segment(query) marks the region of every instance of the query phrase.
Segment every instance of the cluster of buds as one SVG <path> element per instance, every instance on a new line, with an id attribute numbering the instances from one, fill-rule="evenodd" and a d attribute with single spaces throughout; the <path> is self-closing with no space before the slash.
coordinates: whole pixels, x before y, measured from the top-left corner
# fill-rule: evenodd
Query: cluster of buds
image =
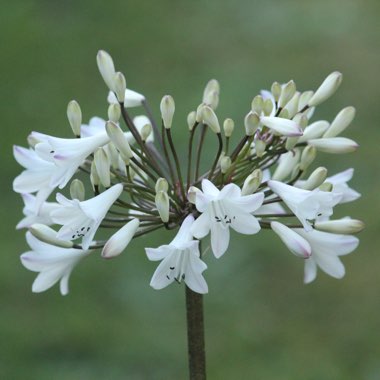
<path id="1" fill-rule="evenodd" d="M 270 91 L 263 91 L 253 99 L 251 109 L 242 120 L 225 119 L 222 126 L 216 113 L 221 88 L 215 79 L 207 83 L 201 104 L 187 116 L 188 154 L 178 154 L 170 129 L 176 124 L 174 99 L 169 95 L 163 97 L 160 105 L 161 125 L 156 123 L 144 96 L 127 88 L 124 74 L 116 71 L 111 55 L 100 50 L 97 56 L 98 68 L 108 88 L 108 121 L 94 116 L 88 124 L 83 124 L 81 108 L 76 101 L 70 101 L 67 110 L 68 121 L 74 134 L 74 138 L 59 138 L 33 131 L 28 138 L 29 148 L 14 146 L 14 157 L 25 170 L 14 180 L 13 189 L 24 197 L 24 217 L 16 228 L 27 228 L 26 238 L 31 250 L 21 255 L 21 261 L 26 268 L 39 273 L 32 286 L 34 292 L 44 291 L 59 281 L 61 294 L 67 294 L 69 277 L 75 265 L 91 253 L 100 250 L 103 258 L 110 259 L 122 253 L 132 239 L 163 228 L 170 230 L 179 229 L 171 243 L 155 248 L 145 248 L 149 260 L 161 261 L 151 280 L 151 286 L 158 290 L 174 282 L 183 282 L 196 293 L 207 293 L 209 288 L 202 274 L 206 268 L 199 241 L 209 235 L 211 252 L 218 259 L 228 250 L 231 228 L 240 234 L 253 235 L 264 229 L 272 230 L 293 254 L 305 261 L 304 281 L 308 283 L 315 279 L 318 267 L 335 278 L 341 278 L 346 270 L 338 257 L 351 252 L 358 246 L 358 239 L 352 235 L 364 228 L 361 221 L 349 218 L 330 220 L 336 205 L 357 199 L 361 195 L 347 185 L 353 174 L 352 168 L 331 176 L 325 167 L 317 167 L 309 173 L 318 151 L 337 154 L 355 151 L 358 145 L 352 140 L 339 136 L 353 120 L 356 110 L 350 106 L 340 111 L 331 123 L 321 120 L 310 122 L 316 107 L 334 94 L 343 79 L 339 72 L 331 73 L 316 91 L 299 92 L 293 80 L 283 84 L 274 82 Z M 206 172 L 200 172 L 206 133 L 215 134 L 215 156 Z M 95 239 L 99 228 L 117 230 L 106 240 Z M 47 200 L 57 188 L 62 189 L 68 186 L 67 196 L 57 192 L 54 203 Z M 144 115 L 131 117 L 131 107 L 142 107 Z"/>

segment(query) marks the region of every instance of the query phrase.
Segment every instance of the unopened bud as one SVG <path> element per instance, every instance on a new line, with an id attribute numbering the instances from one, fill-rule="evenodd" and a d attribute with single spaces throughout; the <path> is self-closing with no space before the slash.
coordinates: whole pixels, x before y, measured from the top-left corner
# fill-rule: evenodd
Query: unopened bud
<path id="1" fill-rule="evenodd" d="M 354 234 L 358 233 L 363 230 L 365 226 L 363 222 L 359 220 L 347 218 L 344 218 L 339 220 L 331 220 L 319 222 L 316 222 L 314 226 L 316 230 L 332 233 L 341 234 Z"/>
<path id="2" fill-rule="evenodd" d="M 38 144 L 42 142 L 41 140 L 40 140 L 32 134 L 30 134 L 29 136 L 28 134 L 27 141 L 29 146 L 33 148 Z"/>
<path id="3" fill-rule="evenodd" d="M 111 142 L 102 148 L 105 150 L 111 165 L 113 169 L 119 169 L 119 165 L 120 155 L 116 148 L 112 142 Z M 123 166 L 125 166 L 124 162 L 123 161 Z"/>
<path id="4" fill-rule="evenodd" d="M 93 190 L 95 190 L 100 184 L 100 180 L 98 175 L 96 166 L 94 161 L 92 161 L 91 166 L 90 179 L 92 186 Z"/>
<path id="5" fill-rule="evenodd" d="M 102 147 L 100 147 L 95 151 L 94 158 L 95 165 L 97 169 L 98 176 L 102 185 L 106 188 L 110 187 L 110 163 L 107 155 Z"/>
<path id="6" fill-rule="evenodd" d="M 220 92 L 220 87 L 219 82 L 215 79 L 211 79 L 206 85 L 204 90 L 202 103 L 203 102 L 205 104 L 210 105 L 210 97 L 212 93 L 216 93 L 219 94 Z"/>
<path id="7" fill-rule="evenodd" d="M 262 113 L 264 105 L 264 101 L 261 95 L 256 95 L 258 96 L 255 96 L 251 104 L 251 108 L 253 112 L 255 112 L 260 115 Z"/>
<path id="8" fill-rule="evenodd" d="M 333 188 L 333 184 L 329 182 L 324 182 L 323 184 L 319 186 L 320 191 L 331 192 Z"/>
<path id="9" fill-rule="evenodd" d="M 326 132 L 324 133 L 323 138 L 326 138 L 335 137 L 345 130 L 353 120 L 355 116 L 355 108 L 351 106 L 350 106 L 341 110 L 337 115 Z"/>
<path id="10" fill-rule="evenodd" d="M 281 86 L 278 82 L 274 82 L 271 87 L 271 91 L 274 98 L 276 102 L 278 102 L 282 91 L 282 87 Z"/>
<path id="11" fill-rule="evenodd" d="M 279 107 L 283 108 L 290 100 L 295 95 L 296 91 L 296 86 L 294 81 L 292 80 L 289 81 L 289 82 L 282 87 L 281 94 L 279 98 L 278 103 Z"/>
<path id="12" fill-rule="evenodd" d="M 187 117 L 187 122 L 189 130 L 191 131 L 194 127 L 196 123 L 196 111 L 193 111 L 189 113 Z"/>
<path id="13" fill-rule="evenodd" d="M 281 110 L 279 116 L 281 118 L 286 119 L 290 119 L 289 112 L 286 108 L 285 108 Z"/>
<path id="14" fill-rule="evenodd" d="M 160 190 L 161 191 L 167 192 L 169 188 L 167 180 L 164 178 L 159 178 L 156 183 L 155 186 L 155 190 L 157 194 Z"/>
<path id="15" fill-rule="evenodd" d="M 215 91 L 212 91 L 209 95 L 207 100 L 208 101 L 204 103 L 208 105 L 214 110 L 216 110 L 216 109 L 219 103 L 219 92 Z"/>
<path id="16" fill-rule="evenodd" d="M 231 158 L 229 156 L 225 156 L 221 158 L 220 162 L 221 172 L 224 174 L 230 169 L 231 165 Z"/>
<path id="17" fill-rule="evenodd" d="M 272 177 L 273 180 L 282 181 L 289 176 L 292 172 L 294 168 L 298 163 L 300 158 L 300 152 L 298 148 L 294 151 L 282 154 L 280 158 L 279 163 Z"/>
<path id="18" fill-rule="evenodd" d="M 256 131 L 258 128 L 260 122 L 260 118 L 258 114 L 254 112 L 250 111 L 246 116 L 244 120 L 244 123 L 246 136 L 253 136 Z"/>
<path id="19" fill-rule="evenodd" d="M 111 103 L 108 109 L 108 119 L 113 122 L 116 123 L 118 123 L 121 115 L 121 111 L 120 106 L 118 103 L 113 103 L 112 105 Z"/>
<path id="20" fill-rule="evenodd" d="M 254 143 L 256 155 L 259 157 L 262 157 L 266 149 L 266 144 L 263 140 L 257 139 Z"/>
<path id="21" fill-rule="evenodd" d="M 311 107 L 319 105 L 334 94 L 340 85 L 342 81 L 342 74 L 336 71 L 330 74 L 323 82 L 309 101 L 308 104 Z"/>
<path id="22" fill-rule="evenodd" d="M 106 130 L 108 135 L 113 143 L 119 151 L 125 161 L 129 161 L 133 156 L 133 154 L 129 144 L 127 138 L 124 134 L 119 126 L 114 123 L 110 121 L 109 120 L 106 124 Z"/>
<path id="23" fill-rule="evenodd" d="M 315 93 L 312 91 L 304 91 L 300 96 L 298 104 L 298 111 L 300 111 L 306 106 L 313 95 Z"/>
<path id="24" fill-rule="evenodd" d="M 151 124 L 145 124 L 141 129 L 140 134 L 143 142 L 147 141 L 148 138 L 152 132 L 152 128 Z"/>
<path id="25" fill-rule="evenodd" d="M 195 204 L 196 202 L 196 194 L 201 192 L 201 190 L 196 187 L 192 186 L 190 186 L 188 190 L 187 197 L 190 203 Z"/>
<path id="26" fill-rule="evenodd" d="M 197 108 L 196 113 L 196 122 L 201 123 L 203 121 L 203 117 L 202 112 L 204 105 L 202 102 Z"/>
<path id="27" fill-rule="evenodd" d="M 36 223 L 31 226 L 30 226 L 29 230 L 34 237 L 41 241 L 58 247 L 67 248 L 72 248 L 73 244 L 72 241 L 60 240 L 62 239 L 57 238 L 57 232 L 51 228 L 43 224 Z"/>
<path id="28" fill-rule="evenodd" d="M 119 102 L 120 103 L 124 103 L 126 86 L 126 81 L 124 76 L 121 72 L 117 72 L 115 75 L 114 80 L 114 91 Z"/>
<path id="29" fill-rule="evenodd" d="M 232 119 L 228 118 L 224 120 L 223 127 L 225 136 L 229 138 L 232 134 L 234 129 L 234 121 Z"/>
<path id="30" fill-rule="evenodd" d="M 309 177 L 304 183 L 302 186 L 303 189 L 308 190 L 313 190 L 320 186 L 326 179 L 327 177 L 327 169 L 323 167 L 319 167 L 313 171 Z"/>
<path id="31" fill-rule="evenodd" d="M 80 201 L 84 201 L 85 197 L 85 189 L 84 185 L 82 181 L 78 179 L 75 179 L 71 182 L 70 187 L 70 195 L 72 199 L 77 199 Z"/>
<path id="32" fill-rule="evenodd" d="M 155 199 L 155 203 L 160 217 L 163 222 L 166 223 L 169 221 L 169 198 L 167 193 L 168 192 L 160 191 L 156 193 Z"/>
<path id="33" fill-rule="evenodd" d="M 112 58 L 108 53 L 102 50 L 100 50 L 97 55 L 97 62 L 98 68 L 103 79 L 106 84 L 111 91 L 114 91 L 115 68 Z"/>
<path id="34" fill-rule="evenodd" d="M 175 110 L 175 103 L 173 98 L 169 95 L 165 95 L 162 99 L 160 105 L 161 116 L 164 126 L 166 129 L 170 129 L 172 125 L 172 122 Z"/>
<path id="35" fill-rule="evenodd" d="M 298 105 L 300 96 L 300 92 L 296 92 L 286 105 L 285 107 L 288 111 L 289 115 L 290 120 L 291 119 L 297 114 L 298 110 Z"/>
<path id="36" fill-rule="evenodd" d="M 270 99 L 266 99 L 264 102 L 263 111 L 265 116 L 270 116 L 272 112 L 274 106 L 272 100 Z"/>
<path id="37" fill-rule="evenodd" d="M 242 192 L 241 195 L 243 196 L 252 194 L 257 190 L 260 185 L 262 181 L 263 175 L 262 171 L 259 169 L 255 169 L 245 180 L 242 188 Z"/>
<path id="38" fill-rule="evenodd" d="M 303 134 L 299 139 L 299 143 L 308 141 L 308 140 L 320 138 L 323 134 L 329 127 L 330 124 L 326 121 L 322 120 L 319 120 L 307 126 L 304 130 Z"/>
<path id="39" fill-rule="evenodd" d="M 202 107 L 202 114 L 203 120 L 210 128 L 213 132 L 217 134 L 221 132 L 221 131 L 218 119 L 215 113 L 212 109 L 212 108 L 206 105 Z"/>
<path id="40" fill-rule="evenodd" d="M 77 101 L 73 100 L 68 103 L 67 111 L 67 115 L 69 123 L 75 136 L 80 137 L 82 118 L 82 114 L 81 109 Z"/>
<path id="41" fill-rule="evenodd" d="M 319 151 L 329 153 L 340 154 L 353 152 L 357 150 L 358 144 L 354 141 L 350 139 L 342 137 L 333 137 L 329 138 L 324 138 L 308 140 L 308 144 L 315 147 Z"/>
<path id="42" fill-rule="evenodd" d="M 304 171 L 309 167 L 316 157 L 317 152 L 315 148 L 312 146 L 306 146 L 301 155 L 300 166 L 300 170 Z"/>

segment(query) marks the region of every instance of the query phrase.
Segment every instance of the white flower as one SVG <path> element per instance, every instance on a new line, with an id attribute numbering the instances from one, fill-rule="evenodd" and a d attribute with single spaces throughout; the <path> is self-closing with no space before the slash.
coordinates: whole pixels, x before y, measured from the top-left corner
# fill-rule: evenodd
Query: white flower
<path id="1" fill-rule="evenodd" d="M 29 232 L 26 232 L 26 239 L 31 249 L 31 250 L 21 255 L 21 263 L 28 269 L 35 272 L 40 272 L 36 278 L 32 286 L 32 292 L 42 292 L 50 288 L 60 280 L 60 290 L 62 295 L 67 295 L 69 291 L 68 283 L 70 275 L 74 267 L 79 261 L 90 253 L 90 251 L 69 248 L 71 249 L 57 247 L 40 241 Z"/>
<path id="2" fill-rule="evenodd" d="M 105 245 L 102 251 L 102 257 L 107 258 L 111 258 L 120 255 L 124 250 L 127 246 L 133 237 L 139 226 L 139 219 L 133 219 L 125 225 L 114 234 L 110 238 Z"/>
<path id="3" fill-rule="evenodd" d="M 82 124 L 81 127 L 81 138 L 90 137 L 94 136 L 100 133 L 105 132 L 105 127 L 106 121 L 100 117 L 94 116 L 89 120 L 89 124 Z"/>
<path id="4" fill-rule="evenodd" d="M 64 240 L 74 240 L 82 237 L 82 245 L 83 249 L 88 249 L 99 226 L 111 206 L 119 197 L 123 190 L 123 185 L 117 184 L 93 198 L 82 202 L 76 199 L 70 200 L 65 197 L 61 194 L 57 193 L 57 200 L 61 205 L 60 209 L 54 210 L 51 214 L 52 220 L 56 223 L 62 225 L 61 229 L 58 231 L 57 238 Z"/>
<path id="5" fill-rule="evenodd" d="M 313 230 L 309 232 L 306 232 L 302 229 L 295 229 L 296 232 L 309 242 L 312 252 L 311 257 L 307 260 L 305 260 L 305 266 L 304 283 L 310 283 L 315 279 L 317 274 L 317 266 L 318 266 L 329 275 L 335 278 L 341 278 L 345 275 L 345 270 L 343 265 L 339 258 L 339 256 L 348 254 L 357 248 L 359 241 L 356 237 L 348 235 L 342 235 L 323 232 Z"/>
<path id="6" fill-rule="evenodd" d="M 339 203 L 345 203 L 353 201 L 359 198 L 361 194 L 349 187 L 347 184 L 352 178 L 355 170 L 351 168 L 344 171 L 338 173 L 330 177 L 326 178 L 326 182 L 331 183 L 333 186 L 332 192 L 337 193 L 341 193 L 342 197 Z"/>
<path id="7" fill-rule="evenodd" d="M 224 254 L 228 247 L 230 236 L 229 227 L 242 234 L 255 234 L 260 230 L 260 226 L 256 218 L 251 214 L 261 206 L 264 198 L 264 193 L 258 193 L 241 197 L 241 189 L 234 184 L 227 184 L 221 191 L 214 186 L 209 180 L 204 179 L 202 182 L 202 191 L 196 192 L 196 207 L 198 211 L 202 213 L 195 221 L 192 227 L 192 232 L 195 237 L 199 239 L 203 238 L 211 231 L 211 245 L 214 255 L 218 258 Z"/>
<path id="8" fill-rule="evenodd" d="M 291 120 L 279 117 L 269 116 L 260 116 L 260 120 L 263 125 L 284 136 L 294 137 L 295 136 L 302 136 L 303 133 L 301 127 L 295 122 Z"/>
<path id="9" fill-rule="evenodd" d="M 32 149 L 28 149 L 18 146 L 14 146 L 13 152 L 14 156 L 18 163 L 26 169 L 18 176 L 17 176 L 13 182 L 13 191 L 24 194 L 37 192 L 35 206 L 35 212 L 37 212 L 41 205 L 49 196 L 52 192 L 54 188 L 49 185 L 52 176 L 56 169 L 55 165 L 40 158 L 38 154 Z"/>
<path id="10" fill-rule="evenodd" d="M 305 230 L 308 231 L 312 231 L 311 221 L 314 220 L 318 217 L 327 217 L 333 215 L 333 208 L 340 200 L 342 196 L 340 193 L 325 192 L 318 189 L 311 191 L 300 189 L 271 179 L 268 184 L 272 191 L 278 195 L 301 222 Z"/>
<path id="11" fill-rule="evenodd" d="M 129 89 L 126 89 L 125 92 L 124 107 L 129 108 L 141 106 L 145 99 L 144 95 L 141 94 Z M 115 95 L 111 90 L 108 95 L 107 100 L 110 104 L 119 103 Z"/>
<path id="12" fill-rule="evenodd" d="M 293 254 L 299 257 L 306 259 L 310 257 L 311 253 L 311 248 L 309 243 L 302 237 L 291 229 L 285 225 L 275 221 L 274 220 L 271 224 L 272 230 L 278 235 L 283 242 Z"/>
<path id="13" fill-rule="evenodd" d="M 24 207 L 23 212 L 25 216 L 17 225 L 16 228 L 17 229 L 27 228 L 36 223 L 40 223 L 45 225 L 49 225 L 54 224 L 50 216 L 51 212 L 59 207 L 58 203 L 52 202 L 43 202 L 40 207 L 36 208 L 37 199 L 35 195 L 29 194 L 21 194 L 24 202 Z"/>
<path id="14" fill-rule="evenodd" d="M 171 284 L 174 280 L 178 282 L 184 281 L 189 288 L 195 292 L 203 294 L 208 292 L 208 287 L 202 273 L 208 267 L 200 258 L 199 245 L 199 241 L 192 240 L 191 227 L 194 221 L 194 217 L 189 214 L 184 220 L 176 236 L 170 244 L 161 246 L 155 249 L 151 248 L 146 248 L 146 253 L 149 259 L 153 261 L 162 260 L 152 277 L 150 284 L 154 289 L 161 289 Z"/>
<path id="15" fill-rule="evenodd" d="M 36 145 L 35 150 L 40 157 L 45 160 L 54 163 L 56 167 L 50 180 L 50 186 L 53 187 L 59 186 L 59 188 L 63 188 L 72 177 L 78 168 L 89 155 L 94 152 L 97 148 L 102 146 L 109 142 L 109 138 L 106 132 L 99 133 L 91 137 L 72 139 L 59 138 L 35 132 L 32 132 L 32 136 L 42 141 Z"/>

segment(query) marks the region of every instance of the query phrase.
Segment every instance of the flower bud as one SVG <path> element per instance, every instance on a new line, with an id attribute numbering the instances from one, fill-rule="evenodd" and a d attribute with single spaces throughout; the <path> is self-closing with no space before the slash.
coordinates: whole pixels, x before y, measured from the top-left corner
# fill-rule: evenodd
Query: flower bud
<path id="1" fill-rule="evenodd" d="M 271 99 L 267 99 L 264 101 L 263 112 L 265 116 L 270 116 L 272 112 L 274 105 L 273 107 L 273 103 Z"/>
<path id="2" fill-rule="evenodd" d="M 304 142 L 305 142 L 311 139 L 315 139 L 321 137 L 326 130 L 328 129 L 330 124 L 326 121 L 322 120 L 319 120 L 309 125 L 304 129 L 303 136 L 300 137 L 298 141 L 299 143 Z"/>
<path id="3" fill-rule="evenodd" d="M 39 240 L 48 244 L 50 244 L 59 247 L 66 248 L 70 248 L 74 247 L 72 241 L 68 241 L 59 239 L 57 237 L 57 232 L 51 228 L 43 224 L 36 223 L 31 226 L 30 226 L 29 230 L 32 234 L 35 237 Z"/>
<path id="4" fill-rule="evenodd" d="M 229 138 L 232 134 L 234 129 L 234 121 L 232 119 L 228 118 L 224 120 L 223 127 L 225 136 Z"/>
<path id="5" fill-rule="evenodd" d="M 159 178 L 156 183 L 155 186 L 155 190 L 157 194 L 159 191 L 168 192 L 169 187 L 168 184 L 167 180 L 164 178 Z"/>
<path id="6" fill-rule="evenodd" d="M 110 163 L 107 155 L 102 147 L 99 147 L 95 152 L 94 156 L 94 160 L 97 171 L 101 184 L 106 188 L 110 187 Z"/>
<path id="7" fill-rule="evenodd" d="M 168 192 L 160 191 L 156 193 L 155 199 L 155 203 L 160 217 L 163 222 L 166 223 L 169 221 L 169 198 L 167 193 Z"/>
<path id="8" fill-rule="evenodd" d="M 122 157 L 126 162 L 133 157 L 133 154 L 129 144 L 127 138 L 124 134 L 119 126 L 114 123 L 110 121 L 109 120 L 106 124 L 106 131 L 111 140 L 116 147 L 119 151 Z"/>
<path id="9" fill-rule="evenodd" d="M 266 149 L 266 144 L 263 140 L 259 139 L 254 140 L 255 152 L 258 157 L 262 157 Z"/>
<path id="10" fill-rule="evenodd" d="M 281 86 L 278 82 L 274 82 L 271 87 L 271 91 L 274 98 L 276 102 L 278 102 L 282 91 L 282 87 Z"/>
<path id="11" fill-rule="evenodd" d="M 300 111 L 306 106 L 313 95 L 315 93 L 312 91 L 304 91 L 300 96 L 298 104 L 298 111 Z"/>
<path id="12" fill-rule="evenodd" d="M 282 87 L 281 94 L 278 101 L 278 106 L 282 108 L 286 105 L 295 94 L 296 92 L 296 86 L 294 81 L 292 80 L 289 81 L 289 82 Z"/>
<path id="13" fill-rule="evenodd" d="M 102 257 L 107 259 L 115 257 L 121 254 L 129 244 L 137 230 L 139 226 L 139 219 L 133 219 L 125 225 L 114 234 L 111 237 L 106 243 L 101 253 Z"/>
<path id="14" fill-rule="evenodd" d="M 342 81 L 342 74 L 336 71 L 330 74 L 323 82 L 311 98 L 307 104 L 311 107 L 316 106 L 320 104 L 333 95 L 340 85 Z"/>
<path id="15" fill-rule="evenodd" d="M 221 172 L 224 174 L 230 169 L 231 165 L 231 158 L 228 156 L 223 156 L 220 161 Z"/>
<path id="16" fill-rule="evenodd" d="M 96 166 L 94 161 L 92 161 L 91 166 L 90 179 L 92 186 L 93 190 L 95 190 L 100 184 L 100 180 L 98 175 Z"/>
<path id="17" fill-rule="evenodd" d="M 249 175 L 248 175 L 244 182 L 241 195 L 243 196 L 252 194 L 257 190 L 260 185 L 262 181 L 263 175 L 262 171 L 260 169 L 256 169 Z"/>
<path id="18" fill-rule="evenodd" d="M 196 123 L 196 111 L 193 111 L 189 113 L 187 117 L 187 122 L 189 130 L 192 131 Z"/>
<path id="19" fill-rule="evenodd" d="M 100 50 L 97 55 L 97 62 L 98 68 L 103 79 L 106 84 L 111 91 L 114 91 L 115 68 L 113 61 L 110 55 L 106 52 L 102 50 Z"/>
<path id="20" fill-rule="evenodd" d="M 354 234 L 359 232 L 363 230 L 365 226 L 363 222 L 359 220 L 347 218 L 344 218 L 339 220 L 330 220 L 326 221 L 316 222 L 314 226 L 317 230 L 325 232 L 340 234 Z"/>
<path id="21" fill-rule="evenodd" d="M 327 192 L 331 192 L 333 188 L 333 184 L 329 182 L 324 182 L 323 184 L 319 186 L 319 190 Z"/>
<path id="22" fill-rule="evenodd" d="M 82 114 L 81 109 L 77 101 L 73 100 L 68 103 L 67 111 L 67 115 L 69 123 L 75 136 L 79 137 L 81 133 Z"/>
<path id="23" fill-rule="evenodd" d="M 279 114 L 279 117 L 285 119 L 290 119 L 289 112 L 286 108 L 285 108 L 281 110 Z"/>
<path id="24" fill-rule="evenodd" d="M 213 132 L 217 134 L 221 132 L 219 122 L 217 117 L 215 113 L 212 109 L 212 108 L 206 105 L 202 107 L 202 115 L 204 123 L 208 125 L 211 129 Z"/>
<path id="25" fill-rule="evenodd" d="M 210 101 L 213 93 L 219 94 L 220 92 L 220 87 L 219 82 L 215 79 L 211 79 L 206 85 L 204 90 L 202 103 L 209 105 L 211 105 L 212 102 Z"/>
<path id="26" fill-rule="evenodd" d="M 70 195 L 72 199 L 77 199 L 80 201 L 84 201 L 85 197 L 85 189 L 84 185 L 82 181 L 78 179 L 75 179 L 71 182 L 70 187 Z"/>
<path id="27" fill-rule="evenodd" d="M 273 180 L 282 181 L 288 177 L 292 172 L 295 167 L 298 163 L 300 158 L 300 152 L 297 148 L 294 152 L 290 152 L 282 154 L 280 158 L 279 163 L 272 177 Z"/>
<path id="28" fill-rule="evenodd" d="M 294 121 L 283 118 L 277 117 L 272 117 L 262 116 L 260 119 L 263 125 L 264 125 L 278 133 L 284 136 L 294 137 L 295 136 L 302 136 L 303 132 L 299 125 L 297 125 Z"/>
<path id="29" fill-rule="evenodd" d="M 257 113 L 259 115 L 262 113 L 264 105 L 264 101 L 261 95 L 256 95 L 258 96 L 255 96 L 251 104 L 251 108 L 253 112 Z"/>
<path id="30" fill-rule="evenodd" d="M 209 95 L 207 100 L 208 101 L 204 103 L 208 105 L 213 109 L 214 111 L 217 107 L 219 103 L 219 93 L 215 91 L 212 91 Z"/>
<path id="31" fill-rule="evenodd" d="M 198 123 L 200 123 L 204 120 L 203 119 L 202 111 L 205 104 L 203 103 L 202 103 L 197 107 L 196 114 L 196 122 Z"/>
<path id="32" fill-rule="evenodd" d="M 244 123 L 246 136 L 253 136 L 256 131 L 258 128 L 260 122 L 260 118 L 257 113 L 250 111 L 246 116 L 244 120 Z"/>
<path id="33" fill-rule="evenodd" d="M 310 245 L 307 240 L 285 225 L 275 221 L 271 223 L 271 227 L 274 232 L 279 236 L 282 241 L 292 253 L 298 257 L 306 259 L 311 256 L 311 249 Z"/>
<path id="34" fill-rule="evenodd" d="M 327 176 L 327 169 L 323 167 L 319 167 L 313 171 L 307 180 L 306 180 L 302 186 L 303 189 L 308 190 L 313 190 L 317 188 L 326 180 Z"/>
<path id="35" fill-rule="evenodd" d="M 190 186 L 188 190 L 187 197 L 190 203 L 195 204 L 196 202 L 196 194 L 202 191 L 196 187 L 192 186 Z"/>
<path id="36" fill-rule="evenodd" d="M 315 148 L 312 146 L 306 146 L 301 155 L 300 166 L 300 170 L 303 171 L 304 171 L 309 167 L 316 157 L 317 152 Z"/>
<path id="37" fill-rule="evenodd" d="M 354 141 L 350 139 L 342 137 L 333 137 L 331 138 L 326 138 L 314 139 L 308 140 L 308 144 L 315 147 L 319 151 L 329 153 L 340 154 L 353 152 L 357 150 L 358 144 Z"/>
<path id="38" fill-rule="evenodd" d="M 145 124 L 141 129 L 140 134 L 143 142 L 146 142 L 149 137 L 150 136 L 152 132 L 152 128 L 151 124 Z"/>
<path id="39" fill-rule="evenodd" d="M 328 138 L 335 137 L 345 130 L 353 120 L 355 116 L 355 108 L 351 106 L 343 109 L 339 112 L 331 124 L 328 130 L 324 133 L 323 138 Z"/>
<path id="40" fill-rule="evenodd" d="M 175 110 L 175 103 L 173 98 L 169 95 L 165 95 L 162 99 L 160 104 L 160 108 L 162 120 L 165 128 L 170 129 L 172 125 L 172 122 Z"/>
<path id="41" fill-rule="evenodd" d="M 121 111 L 120 106 L 118 103 L 112 103 L 108 108 L 108 119 L 116 124 L 117 122 L 118 124 L 121 115 Z"/>
<path id="42" fill-rule="evenodd" d="M 37 138 L 37 137 L 32 134 L 30 134 L 29 136 L 28 134 L 27 141 L 29 146 L 33 148 L 35 148 L 36 145 L 42 142 L 42 141 Z"/>
<path id="43" fill-rule="evenodd" d="M 104 146 L 103 148 L 106 153 L 111 165 L 113 169 L 119 169 L 119 165 L 120 155 L 116 148 L 112 142 L 111 142 Z M 123 161 L 123 166 L 125 166 L 124 162 Z"/>
<path id="44" fill-rule="evenodd" d="M 298 110 L 298 105 L 300 96 L 300 92 L 296 92 L 286 105 L 285 108 L 288 111 L 289 119 L 291 119 L 297 114 Z"/>
<path id="45" fill-rule="evenodd" d="M 114 78 L 114 91 L 116 95 L 117 99 L 119 103 L 123 103 L 125 98 L 126 85 L 126 81 L 124 75 L 120 72 L 116 72 Z"/>

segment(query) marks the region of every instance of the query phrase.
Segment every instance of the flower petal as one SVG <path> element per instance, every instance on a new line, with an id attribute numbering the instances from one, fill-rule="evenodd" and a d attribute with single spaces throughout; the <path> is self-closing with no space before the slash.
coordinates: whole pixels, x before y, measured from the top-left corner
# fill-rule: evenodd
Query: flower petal
<path id="1" fill-rule="evenodd" d="M 254 234 L 260 231 L 261 228 L 259 223 L 255 217 L 250 214 L 242 213 L 237 215 L 236 215 L 235 219 L 232 220 L 231 227 L 237 232 L 243 234 L 248 234 L 246 235 Z"/>
<path id="2" fill-rule="evenodd" d="M 304 283 L 306 284 L 310 283 L 315 280 L 315 279 L 317 275 L 317 265 L 315 261 L 311 256 L 308 260 L 305 260 L 304 271 Z"/>
<path id="3" fill-rule="evenodd" d="M 202 188 L 203 192 L 207 197 L 211 197 L 213 198 L 218 196 L 220 192 L 218 188 L 210 181 L 206 179 L 203 179 L 202 182 Z"/>
<path id="4" fill-rule="evenodd" d="M 207 235 L 210 231 L 210 219 L 208 211 L 206 211 L 197 218 L 193 223 L 191 227 L 191 231 L 192 235 L 198 239 L 201 239 Z"/>
<path id="5" fill-rule="evenodd" d="M 216 258 L 220 258 L 226 251 L 228 247 L 230 238 L 230 235 L 229 228 L 224 228 L 219 224 L 221 223 L 212 223 L 211 226 L 211 245 L 213 253 Z"/>

